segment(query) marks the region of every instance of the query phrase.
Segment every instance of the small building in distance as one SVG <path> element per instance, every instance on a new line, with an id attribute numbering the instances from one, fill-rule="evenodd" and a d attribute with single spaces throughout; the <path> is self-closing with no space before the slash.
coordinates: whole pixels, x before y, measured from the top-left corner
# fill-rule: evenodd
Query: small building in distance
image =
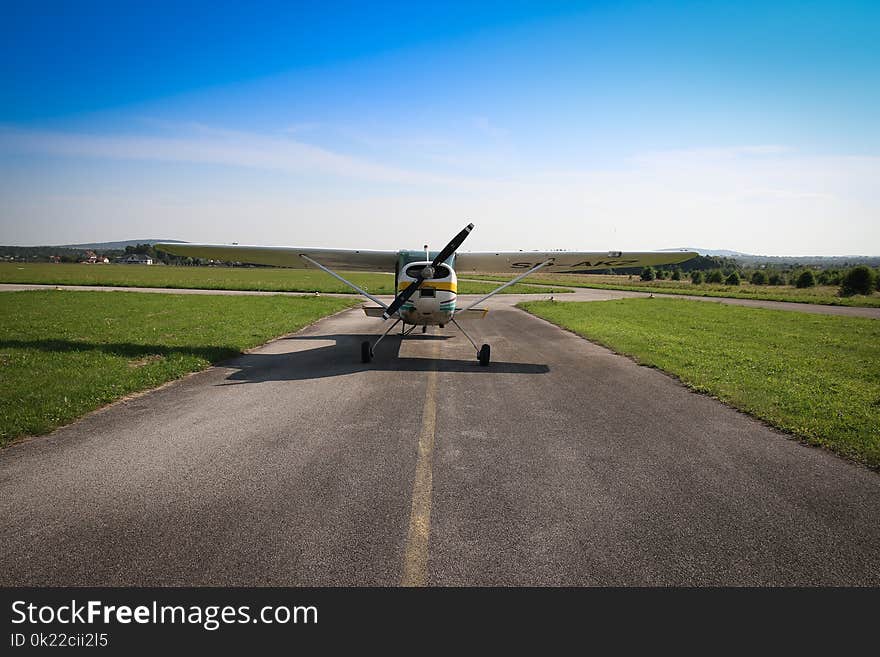
<path id="1" fill-rule="evenodd" d="M 82 263 L 89 264 L 109 264 L 109 259 L 105 256 L 101 255 L 97 255 L 94 251 L 88 250 L 85 254 L 84 259 L 81 260 Z"/>
<path id="2" fill-rule="evenodd" d="M 123 264 L 132 264 L 153 265 L 153 258 L 149 255 L 134 253 L 122 257 L 117 261 Z"/>

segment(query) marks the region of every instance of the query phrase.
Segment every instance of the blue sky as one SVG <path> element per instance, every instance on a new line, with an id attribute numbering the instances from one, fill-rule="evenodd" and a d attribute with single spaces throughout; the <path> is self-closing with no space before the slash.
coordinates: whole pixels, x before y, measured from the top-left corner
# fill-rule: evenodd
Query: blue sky
<path id="1" fill-rule="evenodd" d="M 0 243 L 33 244 L 155 237 L 200 241 L 394 248 L 444 241 L 470 219 L 478 226 L 467 247 L 623 249 L 698 246 L 764 253 L 880 253 L 880 5 L 869 2 L 627 2 L 313 3 L 191 4 L 155 2 L 132 8 L 122 3 L 57 3 L 5 8 L 0 33 Z"/>

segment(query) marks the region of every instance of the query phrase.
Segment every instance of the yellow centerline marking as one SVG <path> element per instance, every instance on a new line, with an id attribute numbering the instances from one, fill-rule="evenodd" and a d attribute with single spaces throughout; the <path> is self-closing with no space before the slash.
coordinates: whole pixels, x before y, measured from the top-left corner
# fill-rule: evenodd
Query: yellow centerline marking
<path id="1" fill-rule="evenodd" d="M 402 586 L 425 586 L 427 578 L 427 568 L 432 492 L 432 467 L 436 420 L 436 397 L 438 373 L 436 369 L 436 359 L 439 351 L 437 343 L 433 342 L 432 367 L 429 371 L 418 446 L 418 455 L 412 497 L 410 521 L 405 550 Z"/>

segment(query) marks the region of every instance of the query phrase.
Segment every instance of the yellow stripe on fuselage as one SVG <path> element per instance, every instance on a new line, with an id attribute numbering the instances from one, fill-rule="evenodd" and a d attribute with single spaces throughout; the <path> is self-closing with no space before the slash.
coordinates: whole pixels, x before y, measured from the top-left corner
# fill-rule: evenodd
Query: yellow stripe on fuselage
<path id="1" fill-rule="evenodd" d="M 429 283 L 424 283 L 420 289 L 428 289 L 432 288 L 436 290 L 457 292 L 457 283 L 451 282 L 431 282 Z M 398 291 L 401 291 L 409 286 L 412 281 L 400 281 L 398 285 Z"/>

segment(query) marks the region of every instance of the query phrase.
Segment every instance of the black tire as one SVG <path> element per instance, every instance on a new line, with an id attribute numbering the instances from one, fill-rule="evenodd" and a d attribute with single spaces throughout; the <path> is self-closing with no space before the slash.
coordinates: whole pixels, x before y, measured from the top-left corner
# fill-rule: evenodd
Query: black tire
<path id="1" fill-rule="evenodd" d="M 363 341 L 361 344 L 361 358 L 363 363 L 367 363 L 371 362 L 372 356 L 369 341 Z"/>
<path id="2" fill-rule="evenodd" d="M 490 346 L 487 344 L 483 344 L 478 354 L 478 359 L 481 366 L 488 366 L 490 361 Z"/>

